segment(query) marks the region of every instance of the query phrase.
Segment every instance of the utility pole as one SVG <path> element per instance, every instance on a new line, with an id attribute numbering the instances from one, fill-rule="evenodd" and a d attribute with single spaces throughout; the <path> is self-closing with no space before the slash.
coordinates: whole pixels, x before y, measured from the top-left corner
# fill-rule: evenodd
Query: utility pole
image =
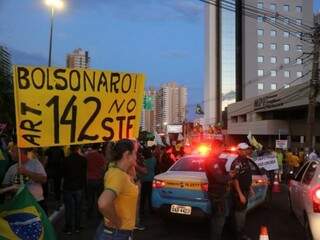
<path id="1" fill-rule="evenodd" d="M 314 44 L 313 57 L 312 78 L 310 82 L 309 99 L 308 112 L 307 133 L 306 139 L 306 143 L 308 147 L 314 147 L 313 136 L 314 136 L 316 117 L 317 95 L 318 97 L 319 88 L 320 84 L 319 83 L 319 62 L 320 40 L 320 25 L 316 22 L 315 27 L 313 39 Z"/>

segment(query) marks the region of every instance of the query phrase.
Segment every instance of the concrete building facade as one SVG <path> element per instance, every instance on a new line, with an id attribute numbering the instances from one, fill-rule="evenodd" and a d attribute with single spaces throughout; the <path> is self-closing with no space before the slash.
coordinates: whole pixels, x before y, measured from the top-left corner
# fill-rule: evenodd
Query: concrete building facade
<path id="1" fill-rule="evenodd" d="M 303 25 L 313 26 L 313 0 L 230 0 L 230 5 L 234 3 L 236 11 L 235 15 L 224 13 L 228 10 L 217 11 L 217 6 L 206 4 L 205 50 L 206 64 L 204 91 L 204 108 L 206 125 L 219 121 L 219 101 L 221 101 L 221 89 L 226 89 L 226 84 L 233 86 L 229 78 L 233 78 L 236 87 L 236 99 L 239 101 L 304 82 L 310 79 L 311 62 L 306 63 L 306 57 L 303 53 L 312 51 L 311 45 L 300 39 L 306 37 L 302 33 L 311 31 Z M 244 5 L 255 9 L 255 14 L 249 14 L 243 7 Z M 235 44 L 227 39 L 233 36 L 235 40 Z M 230 49 L 234 50 L 225 54 L 223 53 Z M 229 21 L 233 17 L 236 21 Z M 232 60 L 235 55 L 235 61 Z"/>
<path id="2" fill-rule="evenodd" d="M 204 119 L 205 125 L 215 124 L 220 121 L 220 117 L 221 107 L 219 107 L 221 101 L 220 70 L 220 52 L 219 43 L 220 35 L 219 37 L 220 28 L 217 19 L 219 19 L 219 8 L 211 4 L 207 4 L 205 11 L 205 70 L 204 93 Z"/>
<path id="3" fill-rule="evenodd" d="M 313 26 L 313 0 L 243 0 L 244 4 L 256 7 L 258 15 L 255 19 L 246 15 L 242 15 L 242 56 L 241 60 L 242 68 L 242 93 L 243 99 L 245 99 L 264 94 L 281 88 L 299 84 L 310 79 L 311 64 L 306 64 L 304 60 L 306 56 L 302 54 L 311 50 L 311 45 L 302 40 L 304 37 L 304 29 L 306 33 L 311 30 L 303 26 L 303 24 Z M 294 28 L 296 32 L 289 31 Z M 279 23 L 276 27 L 272 25 Z M 267 12 L 269 14 L 260 14 Z"/>
<path id="4" fill-rule="evenodd" d="M 247 141 L 246 137 L 250 131 L 265 147 L 269 146 L 274 148 L 276 139 L 287 139 L 291 148 L 301 147 L 305 146 L 307 122 L 309 97 L 310 86 L 308 82 L 307 82 L 266 94 L 254 97 L 229 105 L 227 114 L 228 116 L 228 128 L 227 132 L 230 139 L 232 139 L 236 143 L 240 141 Z M 320 95 L 317 99 L 318 105 L 316 111 L 316 125 L 314 131 L 313 145 L 320 149 Z"/>
<path id="5" fill-rule="evenodd" d="M 6 122 L 13 123 L 14 109 L 13 87 L 12 78 L 12 72 L 11 55 L 7 47 L 3 46 L 0 46 L 0 110 L 1 108 L 0 115 L 0 122 Z"/>
<path id="6" fill-rule="evenodd" d="M 165 130 L 165 126 L 169 124 L 180 124 L 184 122 L 186 118 L 187 94 L 187 87 L 177 85 L 174 81 L 171 83 L 163 84 L 157 93 L 156 102 L 156 127 L 162 131 Z"/>
<path id="7" fill-rule="evenodd" d="M 9 84 L 11 81 L 11 66 L 12 68 L 11 61 L 11 56 L 9 51 L 8 48 L 4 47 L 5 46 L 0 46 L 0 71 L 1 81 L 3 81 L 6 83 L 4 84 Z"/>
<path id="8" fill-rule="evenodd" d="M 82 50 L 81 48 L 77 48 L 79 49 L 76 49 L 71 53 L 67 55 L 67 67 L 70 68 L 89 68 L 90 64 L 90 59 L 88 51 Z"/>

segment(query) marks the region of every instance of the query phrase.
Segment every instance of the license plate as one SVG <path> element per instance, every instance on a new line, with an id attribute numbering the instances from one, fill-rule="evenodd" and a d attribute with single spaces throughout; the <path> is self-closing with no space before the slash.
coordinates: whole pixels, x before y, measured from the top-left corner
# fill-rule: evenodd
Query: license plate
<path id="1" fill-rule="evenodd" d="M 175 205 L 171 205 L 171 213 L 186 215 L 191 215 L 192 209 L 190 206 L 183 206 Z"/>

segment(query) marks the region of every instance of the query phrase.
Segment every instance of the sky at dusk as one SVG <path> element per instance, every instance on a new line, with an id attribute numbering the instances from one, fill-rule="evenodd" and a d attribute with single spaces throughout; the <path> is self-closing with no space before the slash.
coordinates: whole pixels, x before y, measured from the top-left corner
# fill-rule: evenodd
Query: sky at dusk
<path id="1" fill-rule="evenodd" d="M 144 72 L 147 77 L 146 85 L 159 87 L 161 83 L 175 81 L 188 87 L 188 101 L 190 106 L 203 100 L 204 60 L 204 4 L 197 0 L 65 0 L 67 6 L 55 16 L 53 47 L 53 65 L 65 67 L 66 55 L 77 48 L 88 50 L 91 58 L 91 68 L 102 69 L 115 71 Z M 48 57 L 49 34 L 50 12 L 43 0 L 0 0 L 0 44 L 8 47 L 12 55 L 14 64 L 41 65 L 46 65 Z M 228 60 L 227 55 L 232 53 L 228 47 L 235 43 L 226 37 L 223 45 L 226 51 L 225 69 L 233 71 L 232 62 Z M 234 83 L 226 80 L 222 91 L 226 92 L 234 88 Z M 320 9 L 320 0 L 315 0 L 314 11 Z M 234 78 L 232 74 L 226 74 L 226 78 Z"/>

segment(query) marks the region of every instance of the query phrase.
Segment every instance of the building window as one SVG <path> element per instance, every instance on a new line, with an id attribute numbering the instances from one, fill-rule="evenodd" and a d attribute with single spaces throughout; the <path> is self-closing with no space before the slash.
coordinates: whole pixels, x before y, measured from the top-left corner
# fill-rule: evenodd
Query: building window
<path id="1" fill-rule="evenodd" d="M 287 38 L 290 36 L 290 33 L 285 31 L 283 34 L 284 37 Z"/>
<path id="2" fill-rule="evenodd" d="M 258 16 L 257 19 L 258 22 L 261 23 L 263 22 L 263 17 L 262 16 Z"/>
<path id="3" fill-rule="evenodd" d="M 271 85 L 271 90 L 276 90 L 277 88 L 277 84 L 273 83 Z"/>
<path id="4" fill-rule="evenodd" d="M 271 30 L 270 32 L 270 36 L 273 37 L 277 36 L 276 35 L 276 31 L 275 30 Z"/>
<path id="5" fill-rule="evenodd" d="M 302 13 L 302 7 L 300 6 L 296 6 L 296 12 L 298 13 Z"/>
<path id="6" fill-rule="evenodd" d="M 258 72 L 257 73 L 259 77 L 263 77 L 264 75 L 264 70 L 260 69 L 256 71 Z"/>
<path id="7" fill-rule="evenodd" d="M 277 22 L 276 21 L 276 18 L 274 17 L 270 17 L 270 21 L 273 23 Z"/>
<path id="8" fill-rule="evenodd" d="M 303 50 L 303 49 L 302 45 L 297 45 L 296 48 L 298 52 L 302 52 Z"/>
<path id="9" fill-rule="evenodd" d="M 263 49 L 264 48 L 264 44 L 260 42 L 257 44 L 257 48 L 259 49 Z"/>
<path id="10" fill-rule="evenodd" d="M 270 73 L 271 78 L 272 77 L 276 77 L 277 75 L 277 71 L 275 70 L 271 70 Z"/>
<path id="11" fill-rule="evenodd" d="M 302 20 L 300 19 L 296 19 L 296 24 L 298 25 L 302 25 Z"/>
<path id="12" fill-rule="evenodd" d="M 272 11 L 276 11 L 276 4 L 270 4 L 270 10 Z"/>
<path id="13" fill-rule="evenodd" d="M 270 59 L 270 63 L 275 64 L 276 64 L 277 60 L 276 57 L 271 57 Z"/>
<path id="14" fill-rule="evenodd" d="M 290 20 L 288 19 L 290 18 L 285 17 L 284 20 L 284 24 L 288 25 Z"/>
<path id="15" fill-rule="evenodd" d="M 264 84 L 262 83 L 258 83 L 258 90 L 263 90 L 264 88 Z"/>
<path id="16" fill-rule="evenodd" d="M 270 49 L 272 50 L 276 50 L 277 46 L 276 48 L 276 44 L 272 43 L 271 45 L 270 43 Z"/>
<path id="17" fill-rule="evenodd" d="M 282 45 L 284 46 L 284 51 L 290 51 L 290 46 L 291 45 L 287 44 Z"/>
<path id="18" fill-rule="evenodd" d="M 289 88 L 291 86 L 288 84 L 284 84 L 284 88 Z"/>
<path id="19" fill-rule="evenodd" d="M 301 78 L 302 77 L 302 73 L 303 72 L 299 71 L 297 73 L 297 78 Z"/>
<path id="20" fill-rule="evenodd" d="M 303 61 L 301 60 L 303 59 L 299 58 L 296 60 L 296 64 L 301 65 Z"/>
<path id="21" fill-rule="evenodd" d="M 259 63 L 263 63 L 264 61 L 264 57 L 262 56 L 258 56 L 257 59 L 258 64 Z"/>
<path id="22" fill-rule="evenodd" d="M 290 78 L 290 72 L 288 71 L 284 71 L 284 77 L 286 78 Z"/>
<path id="23" fill-rule="evenodd" d="M 283 7 L 283 11 L 288 12 L 289 12 L 290 8 L 289 9 L 289 5 L 284 5 Z"/>
<path id="24" fill-rule="evenodd" d="M 257 8 L 262 9 L 263 9 L 263 3 L 259 2 L 258 4 L 257 2 Z"/>
<path id="25" fill-rule="evenodd" d="M 291 58 L 287 57 L 285 58 L 284 59 L 284 64 L 289 64 L 290 63 L 290 59 Z"/>
<path id="26" fill-rule="evenodd" d="M 264 34 L 264 30 L 262 29 L 258 29 L 257 32 L 258 37 L 259 36 L 263 36 Z"/>

